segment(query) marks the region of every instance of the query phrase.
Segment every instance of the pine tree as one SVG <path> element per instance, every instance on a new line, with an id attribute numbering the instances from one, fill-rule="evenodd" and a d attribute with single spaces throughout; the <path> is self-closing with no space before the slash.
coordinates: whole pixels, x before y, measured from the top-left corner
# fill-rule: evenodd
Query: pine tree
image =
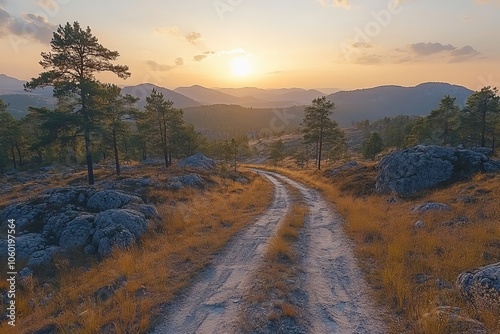
<path id="1" fill-rule="evenodd" d="M 38 77 L 25 84 L 25 89 L 34 89 L 39 87 L 54 86 L 54 97 L 59 98 L 65 98 L 72 102 L 73 110 L 79 117 L 78 126 L 81 126 L 85 141 L 85 150 L 88 174 L 88 182 L 91 186 L 94 182 L 91 142 L 91 133 L 95 131 L 99 116 L 99 112 L 92 107 L 93 99 L 97 93 L 100 84 L 94 74 L 101 72 L 111 72 L 124 79 L 130 76 L 127 66 L 119 65 L 113 65 L 112 61 L 116 60 L 120 54 L 116 51 L 111 51 L 100 44 L 97 38 L 93 36 L 90 28 L 82 29 L 78 21 L 72 24 L 68 23 L 64 26 L 59 26 L 51 41 L 51 52 L 42 52 L 40 64 L 47 71 L 40 73 Z"/>

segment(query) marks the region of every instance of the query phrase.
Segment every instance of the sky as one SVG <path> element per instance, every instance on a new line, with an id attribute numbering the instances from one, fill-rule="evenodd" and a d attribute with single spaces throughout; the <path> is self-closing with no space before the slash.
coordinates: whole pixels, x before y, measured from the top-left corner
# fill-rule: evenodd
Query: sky
<path id="1" fill-rule="evenodd" d="M 115 63 L 129 66 L 132 76 L 125 81 L 109 73 L 98 76 L 101 81 L 124 85 L 134 85 L 146 82 L 169 88 L 197 85 L 208 87 L 315 88 L 336 88 L 347 90 L 386 85 L 412 86 L 425 82 L 448 82 L 477 90 L 484 86 L 500 86 L 500 0 L 204 0 L 0 0 L 0 73 L 24 80 L 35 77 L 43 70 L 39 64 L 41 52 L 49 51 L 52 34 L 58 26 L 77 21 L 84 27 L 89 26 L 102 45 L 121 54 Z"/>

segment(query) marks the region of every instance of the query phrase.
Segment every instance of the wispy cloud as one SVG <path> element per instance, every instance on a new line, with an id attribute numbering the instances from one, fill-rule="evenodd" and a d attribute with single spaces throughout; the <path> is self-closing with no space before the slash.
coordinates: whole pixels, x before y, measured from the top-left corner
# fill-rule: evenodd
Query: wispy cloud
<path id="1" fill-rule="evenodd" d="M 159 34 L 171 36 L 177 38 L 177 39 L 186 41 L 189 43 L 194 45 L 202 39 L 202 35 L 198 32 L 193 31 L 186 34 L 183 33 L 180 27 L 176 26 L 172 26 L 168 27 L 161 27 L 155 28 L 155 32 L 159 33 Z"/>
<path id="2" fill-rule="evenodd" d="M 236 48 L 236 49 L 217 51 L 219 52 L 213 51 L 206 51 L 201 54 L 196 55 L 192 58 L 197 62 L 200 62 L 210 57 L 215 56 L 227 56 L 248 57 L 253 57 L 254 55 L 248 52 L 241 48 Z"/>
<path id="3" fill-rule="evenodd" d="M 422 56 L 426 56 L 438 53 L 445 51 L 452 51 L 456 49 L 453 45 L 447 44 L 449 45 L 444 45 L 440 43 L 421 43 L 423 42 L 419 43 L 411 44 L 409 47 L 412 53 Z"/>
<path id="4" fill-rule="evenodd" d="M 180 57 L 179 57 L 175 59 L 175 63 L 177 66 L 181 66 L 184 65 L 184 59 Z"/>

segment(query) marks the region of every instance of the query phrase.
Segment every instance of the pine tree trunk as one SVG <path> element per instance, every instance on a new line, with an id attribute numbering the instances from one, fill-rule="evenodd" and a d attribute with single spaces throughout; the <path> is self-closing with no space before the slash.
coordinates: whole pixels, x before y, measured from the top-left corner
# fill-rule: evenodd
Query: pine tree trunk
<path id="1" fill-rule="evenodd" d="M 86 157 L 88 176 L 88 184 L 93 186 L 94 182 L 94 175 L 92 159 L 91 146 L 90 130 L 87 125 L 84 130 L 85 144 Z"/>
<path id="2" fill-rule="evenodd" d="M 116 130 L 114 128 L 112 133 L 113 137 L 114 156 L 115 159 L 116 175 L 120 175 L 120 171 L 119 154 L 117 144 Z"/>
<path id="3" fill-rule="evenodd" d="M 14 145 L 11 141 L 11 149 L 12 159 L 14 167 L 14 169 L 17 169 L 17 165 L 16 161 L 14 147 Z"/>
<path id="4" fill-rule="evenodd" d="M 16 150 L 18 154 L 19 163 L 19 167 L 22 168 L 23 164 L 22 156 L 21 151 L 18 144 L 16 142 L 15 148 L 16 146 Z"/>

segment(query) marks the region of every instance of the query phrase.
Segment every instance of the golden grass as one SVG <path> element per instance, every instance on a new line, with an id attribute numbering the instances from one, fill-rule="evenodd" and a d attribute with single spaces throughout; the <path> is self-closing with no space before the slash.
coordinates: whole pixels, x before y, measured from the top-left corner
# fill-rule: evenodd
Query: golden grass
<path id="1" fill-rule="evenodd" d="M 326 198 L 334 204 L 345 220 L 344 230 L 354 242 L 357 259 L 375 293 L 380 304 L 392 311 L 396 318 L 388 319 L 393 333 L 426 333 L 431 334 L 450 333 L 450 325 L 421 322 L 422 316 L 439 306 L 447 305 L 461 307 L 461 316 L 480 320 L 490 332 L 500 332 L 500 310 L 478 304 L 473 305 L 464 299 L 455 285 L 455 281 L 459 273 L 500 261 L 500 207 L 497 202 L 500 197 L 500 176 L 477 175 L 473 180 L 430 192 L 416 199 L 389 204 L 388 197 L 360 192 L 362 197 L 353 196 L 344 184 L 357 176 L 351 175 L 328 179 L 318 172 L 277 169 L 278 171 L 321 190 Z M 427 201 L 435 201 L 449 204 L 453 209 L 448 212 L 417 213 L 412 210 L 415 205 Z M 470 195 L 477 199 L 477 203 L 462 203 L 459 197 Z M 414 223 L 420 219 L 426 223 L 422 229 L 415 228 Z M 476 185 L 476 189 L 464 190 L 472 184 Z M 437 280 L 445 285 L 440 287 Z"/>
<path id="2" fill-rule="evenodd" d="M 249 173 L 250 183 L 243 185 L 227 179 L 212 177 L 216 184 L 206 191 L 182 190 L 178 192 L 155 191 L 148 195 L 157 198 L 157 207 L 162 219 L 162 225 L 152 230 L 136 245 L 127 250 L 115 250 L 112 255 L 88 269 L 67 267 L 66 261 L 59 263 L 59 272 L 56 279 L 45 285 L 35 285 L 32 289 L 20 288 L 17 297 L 19 304 L 16 327 L 12 328 L 4 323 L 0 325 L 0 333 L 24 333 L 52 323 L 57 325 L 63 333 L 97 333 L 101 332 L 126 333 L 144 333 L 158 314 L 162 305 L 171 301 L 187 286 L 197 271 L 208 264 L 211 258 L 230 238 L 264 211 L 272 200 L 272 185 L 260 178 Z M 98 292 L 103 289 L 113 291 L 103 297 Z"/>

